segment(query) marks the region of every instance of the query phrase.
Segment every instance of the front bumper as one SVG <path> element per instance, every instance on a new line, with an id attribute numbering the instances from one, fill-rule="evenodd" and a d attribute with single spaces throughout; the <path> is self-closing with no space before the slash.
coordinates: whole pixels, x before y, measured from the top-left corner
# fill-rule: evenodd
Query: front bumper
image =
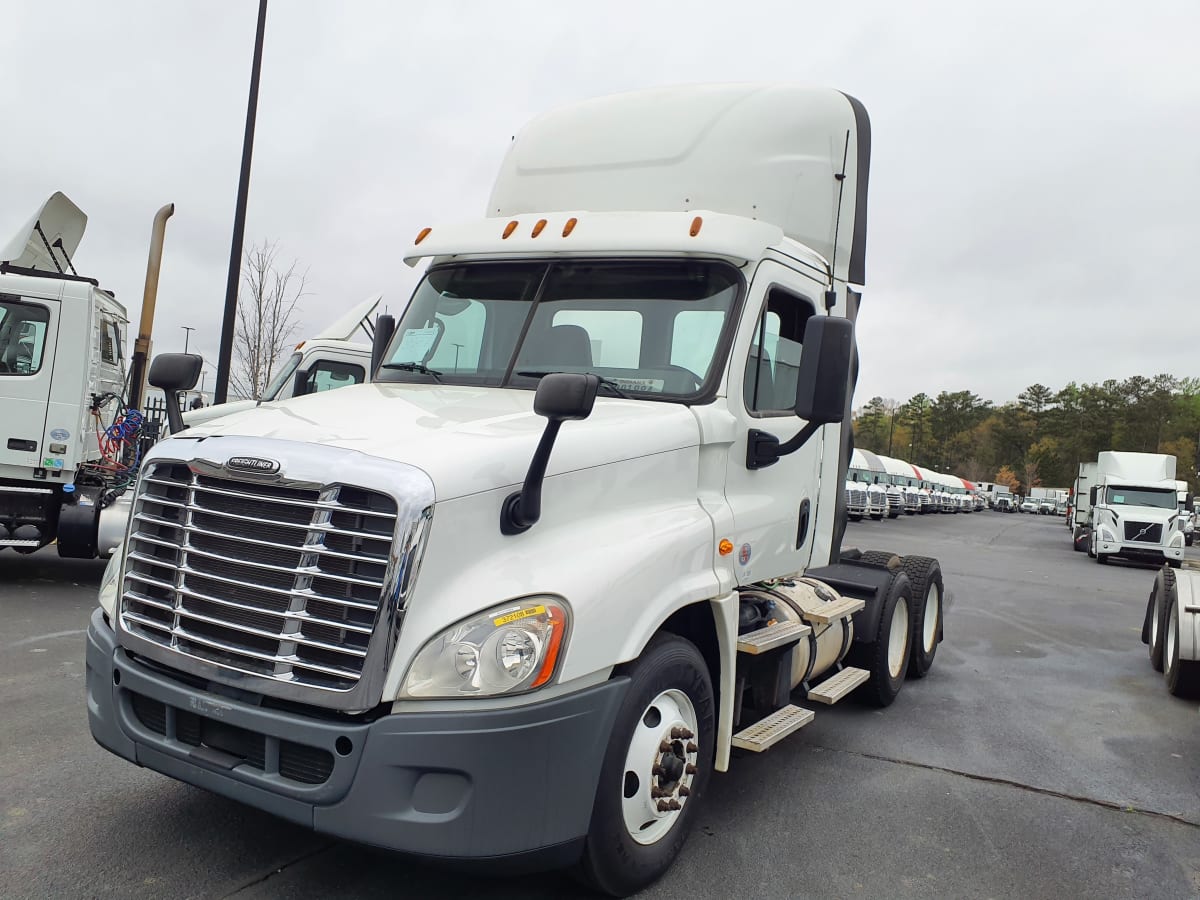
<path id="1" fill-rule="evenodd" d="M 1132 559 L 1163 560 L 1182 560 L 1184 556 L 1184 547 L 1164 547 L 1160 545 L 1149 545 L 1140 543 L 1097 541 L 1097 552 L 1106 555 L 1114 555 Z"/>
<path id="2" fill-rule="evenodd" d="M 511 708 L 385 715 L 370 722 L 313 717 L 260 705 L 262 698 L 224 690 L 220 694 L 133 657 L 116 644 L 116 636 L 98 608 L 92 617 L 87 639 L 87 698 L 90 729 L 98 744 L 129 761 L 330 835 L 401 852 L 438 858 L 491 860 L 538 853 L 537 863 L 550 867 L 572 863 L 588 830 L 599 773 L 615 716 L 629 682 L 622 678 L 554 699 Z"/>

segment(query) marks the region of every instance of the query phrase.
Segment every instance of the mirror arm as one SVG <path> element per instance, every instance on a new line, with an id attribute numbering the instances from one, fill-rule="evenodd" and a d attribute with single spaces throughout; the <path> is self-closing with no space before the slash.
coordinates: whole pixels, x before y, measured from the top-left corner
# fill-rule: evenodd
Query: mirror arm
<path id="1" fill-rule="evenodd" d="M 504 501 L 501 511 L 501 531 L 505 536 L 523 533 L 540 519 L 542 488 L 546 470 L 553 446 L 563 420 L 553 417 L 547 423 L 532 459 L 522 489 L 511 494 Z"/>
<path id="2" fill-rule="evenodd" d="M 176 435 L 185 430 L 187 427 L 183 419 L 181 411 L 179 407 L 179 392 L 171 391 L 165 391 L 166 410 L 169 427 L 172 436 Z"/>
<path id="3" fill-rule="evenodd" d="M 746 467 L 752 470 L 764 468 L 774 464 L 781 457 L 795 452 L 805 445 L 817 432 L 821 427 L 820 423 L 808 422 L 796 435 L 784 443 L 780 443 L 778 438 L 768 432 L 752 428 L 748 434 Z"/>

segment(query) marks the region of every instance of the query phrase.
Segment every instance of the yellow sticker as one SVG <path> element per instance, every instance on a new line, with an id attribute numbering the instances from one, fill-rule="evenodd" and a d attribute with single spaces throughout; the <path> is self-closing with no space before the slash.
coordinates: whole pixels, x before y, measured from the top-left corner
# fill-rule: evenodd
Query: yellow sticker
<path id="1" fill-rule="evenodd" d="M 538 606 L 516 611 L 497 618 L 493 620 L 494 626 L 498 627 L 526 618 L 544 614 L 546 611 L 544 606 L 540 605 Z"/>

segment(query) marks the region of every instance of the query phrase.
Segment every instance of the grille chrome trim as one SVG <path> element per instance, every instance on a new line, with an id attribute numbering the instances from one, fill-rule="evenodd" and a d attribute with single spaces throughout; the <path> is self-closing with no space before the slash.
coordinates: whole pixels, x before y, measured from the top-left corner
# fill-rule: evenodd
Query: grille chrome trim
<path id="1" fill-rule="evenodd" d="M 415 585 L 433 513 L 434 491 L 429 476 L 414 467 L 339 448 L 260 438 L 214 437 L 201 442 L 181 437 L 159 443 L 144 460 L 125 543 L 117 630 L 119 643 L 155 662 L 240 689 L 350 712 L 367 710 L 378 703 L 405 610 Z M 288 477 L 226 470 L 223 461 L 235 455 L 283 459 Z"/>

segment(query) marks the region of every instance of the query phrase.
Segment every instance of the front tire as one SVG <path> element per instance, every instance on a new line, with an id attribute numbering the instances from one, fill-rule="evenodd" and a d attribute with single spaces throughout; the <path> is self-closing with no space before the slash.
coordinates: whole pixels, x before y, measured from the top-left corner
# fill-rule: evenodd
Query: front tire
<path id="1" fill-rule="evenodd" d="M 617 716 L 601 772 L 592 817 L 578 874 L 592 887 L 611 896 L 624 897 L 643 889 L 666 872 L 682 848 L 695 816 L 695 809 L 712 771 L 715 742 L 715 716 L 712 684 L 707 665 L 696 647 L 685 639 L 666 633 L 655 636 L 639 658 L 623 669 L 632 681 Z"/>

